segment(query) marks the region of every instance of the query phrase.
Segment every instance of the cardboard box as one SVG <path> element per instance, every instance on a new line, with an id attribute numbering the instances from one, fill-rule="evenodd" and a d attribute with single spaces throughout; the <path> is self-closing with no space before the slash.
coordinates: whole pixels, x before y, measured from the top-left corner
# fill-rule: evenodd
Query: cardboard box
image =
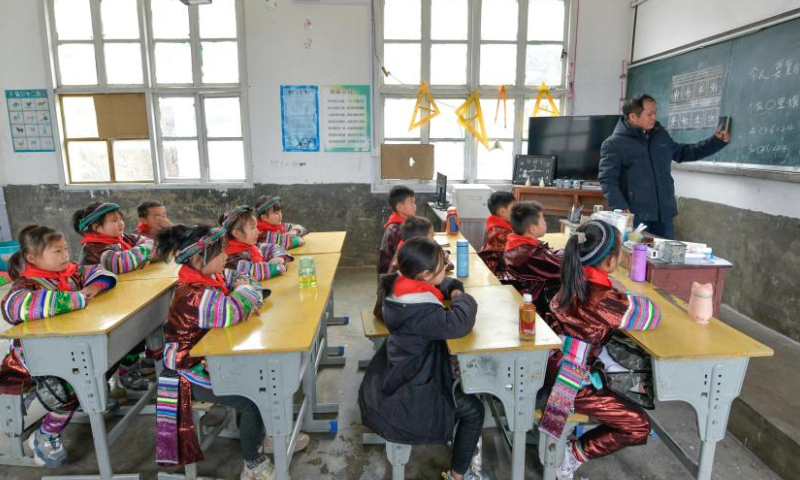
<path id="1" fill-rule="evenodd" d="M 381 144 L 381 179 L 420 180 L 432 180 L 434 175 L 434 146 L 419 144 Z"/>

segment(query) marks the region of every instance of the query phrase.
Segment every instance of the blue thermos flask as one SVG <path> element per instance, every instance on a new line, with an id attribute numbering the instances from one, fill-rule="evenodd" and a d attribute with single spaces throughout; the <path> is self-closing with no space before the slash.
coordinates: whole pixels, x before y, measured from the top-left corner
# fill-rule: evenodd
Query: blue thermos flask
<path id="1" fill-rule="evenodd" d="M 457 264 L 456 273 L 457 277 L 465 277 L 469 276 L 469 245 L 468 241 L 460 238 L 457 242 Z"/>

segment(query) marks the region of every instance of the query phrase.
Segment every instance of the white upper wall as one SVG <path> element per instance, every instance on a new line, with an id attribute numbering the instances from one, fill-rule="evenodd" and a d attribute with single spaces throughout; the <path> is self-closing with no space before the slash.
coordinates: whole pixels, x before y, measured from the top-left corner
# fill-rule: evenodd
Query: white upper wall
<path id="1" fill-rule="evenodd" d="M 367 183 L 371 182 L 372 155 L 360 153 L 327 153 L 311 154 L 282 152 L 281 138 L 280 84 L 372 84 L 372 32 L 369 8 L 363 5 L 316 5 L 278 1 L 278 9 L 269 9 L 264 0 L 245 0 L 245 45 L 248 71 L 250 135 L 254 182 L 287 184 L 310 183 Z M 573 0 L 573 8 L 580 6 L 575 82 L 576 92 L 575 115 L 612 114 L 618 112 L 621 62 L 628 55 L 632 13 L 628 0 Z M 5 89 L 46 88 L 45 53 L 38 0 L 0 0 L 0 97 Z M 53 184 L 59 182 L 59 162 L 56 154 L 13 154 L 7 116 L 0 111 L 0 184 Z M 313 47 L 307 50 L 303 44 L 308 34 L 303 24 L 307 18 L 312 22 Z"/>
<path id="2" fill-rule="evenodd" d="M 772 17 L 800 7 L 800 0 L 664 0 L 649 0 L 639 6 L 636 21 L 636 31 L 633 55 L 633 62 L 645 58 Z"/>

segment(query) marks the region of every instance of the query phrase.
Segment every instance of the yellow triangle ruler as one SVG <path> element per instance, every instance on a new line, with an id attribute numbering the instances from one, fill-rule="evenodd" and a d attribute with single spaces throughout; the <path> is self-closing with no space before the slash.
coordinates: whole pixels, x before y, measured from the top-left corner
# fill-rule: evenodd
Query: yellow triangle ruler
<path id="1" fill-rule="evenodd" d="M 500 87 L 494 122 L 496 125 L 498 118 L 499 114 L 500 102 L 502 101 L 504 116 L 504 128 L 507 128 L 507 94 L 505 84 Z"/>
<path id="2" fill-rule="evenodd" d="M 415 106 L 410 124 L 409 131 L 426 123 L 441 113 L 428 87 L 425 82 L 422 82 L 419 89 Z M 422 102 L 424 97 L 428 106 L 424 106 Z M 427 112 L 427 115 L 423 117 L 421 111 Z M 416 119 L 419 112 L 420 118 Z"/>
<path id="3" fill-rule="evenodd" d="M 478 140 L 488 149 L 490 148 L 488 140 L 486 136 L 486 131 L 478 92 L 474 91 L 470 97 L 460 106 L 455 111 L 457 118 L 457 122 L 463 127 L 473 134 L 477 140 Z M 475 115 L 471 117 L 467 117 L 473 107 Z"/>
<path id="4" fill-rule="evenodd" d="M 549 113 L 553 116 L 558 116 L 559 112 L 557 107 L 550 93 L 548 88 L 543 81 L 540 86 L 535 105 L 533 113 L 533 116 L 536 117 L 540 111 L 544 112 Z M 546 97 L 550 108 L 545 107 L 540 105 L 543 97 Z"/>

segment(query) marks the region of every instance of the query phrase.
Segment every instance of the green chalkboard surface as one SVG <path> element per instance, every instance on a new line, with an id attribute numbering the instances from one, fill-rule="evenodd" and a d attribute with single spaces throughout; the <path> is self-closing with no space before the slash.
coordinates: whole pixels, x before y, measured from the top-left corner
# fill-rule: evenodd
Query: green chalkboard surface
<path id="1" fill-rule="evenodd" d="M 647 92 L 658 102 L 658 119 L 678 142 L 688 143 L 707 138 L 715 131 L 719 116 L 729 116 L 732 120 L 730 145 L 707 160 L 724 163 L 742 163 L 783 170 L 800 168 L 800 19 L 794 19 L 753 33 L 676 56 L 630 68 L 627 89 L 628 96 Z"/>

